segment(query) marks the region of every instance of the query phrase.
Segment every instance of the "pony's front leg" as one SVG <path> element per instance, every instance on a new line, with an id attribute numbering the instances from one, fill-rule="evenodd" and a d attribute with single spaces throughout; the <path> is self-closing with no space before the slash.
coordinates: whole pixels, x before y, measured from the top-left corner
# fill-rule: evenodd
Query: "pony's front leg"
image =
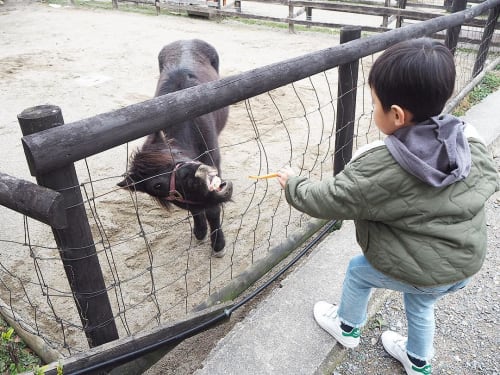
<path id="1" fill-rule="evenodd" d="M 225 248 L 225 240 L 223 232 L 221 228 L 221 222 L 220 218 L 221 214 L 221 209 L 220 205 L 206 209 L 206 216 L 208 223 L 210 227 L 210 236 L 212 248 L 213 250 L 212 255 L 216 257 L 223 257 L 225 253 L 224 246 Z"/>
<path id="2" fill-rule="evenodd" d="M 205 214 L 205 210 L 190 210 L 193 217 L 194 224 L 193 233 L 195 236 L 197 240 L 202 240 L 206 237 L 207 233 L 207 220 Z"/>

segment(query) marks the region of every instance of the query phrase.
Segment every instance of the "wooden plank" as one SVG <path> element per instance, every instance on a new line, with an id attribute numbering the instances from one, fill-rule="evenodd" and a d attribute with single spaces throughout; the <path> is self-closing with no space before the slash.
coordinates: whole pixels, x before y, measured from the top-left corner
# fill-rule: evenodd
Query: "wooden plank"
<path id="1" fill-rule="evenodd" d="M 402 17 L 410 19 L 423 21 L 446 15 L 446 12 L 423 12 L 419 10 L 404 9 L 391 7 L 350 4 L 343 2 L 325 2 L 315 1 L 291 0 L 290 4 L 294 6 L 304 6 L 306 5 L 318 9 L 357 14 L 362 14 L 378 16 L 387 16 Z M 485 25 L 486 19 L 472 19 L 464 22 L 463 26 L 481 27 L 482 29 Z"/>
<path id="2" fill-rule="evenodd" d="M 352 25 L 341 24 L 337 23 L 320 22 L 316 21 L 297 20 L 290 20 L 290 23 L 298 25 L 302 25 L 310 27 L 312 26 L 314 27 L 337 28 L 347 27 Z M 393 29 L 385 27 L 364 26 L 360 26 L 362 31 L 369 32 L 374 32 L 379 33 L 388 31 Z"/>
<path id="3" fill-rule="evenodd" d="M 407 2 L 406 6 L 408 7 L 415 8 L 437 9 L 441 10 L 445 10 L 446 8 L 442 5 L 436 5 L 423 3 L 413 2 Z"/>
<path id="4" fill-rule="evenodd" d="M 154 351 L 162 348 L 171 350 L 183 340 L 205 330 L 221 323 L 230 317 L 229 307 L 233 305 L 228 303 L 209 308 L 200 312 L 194 313 L 181 320 L 160 325 L 153 329 L 107 343 L 71 357 L 61 359 L 64 374 L 96 373 L 103 370 L 109 371 L 118 367 L 122 369 L 121 373 L 129 373 L 123 365 Z M 56 375 L 58 362 L 54 362 L 48 365 L 44 375 Z"/>
<path id="5" fill-rule="evenodd" d="M 348 4 L 339 2 L 330 2 L 308 1 L 299 0 L 299 1 L 293 0 L 289 2 L 294 6 L 306 6 L 318 9 L 341 12 L 379 16 L 389 16 L 393 15 L 406 17 L 417 20 L 426 20 L 437 17 L 442 16 L 444 13 L 430 12 L 425 12 L 414 10 L 396 8 L 383 6 L 361 5 Z"/>
<path id="6" fill-rule="evenodd" d="M 192 10 L 188 10 L 186 15 L 190 16 L 206 18 L 210 19 L 213 17 L 214 13 L 209 11 L 207 11 L 202 8 L 198 9 Z"/>
<path id="7" fill-rule="evenodd" d="M 4 206 L 41 222 L 49 225 L 54 228 L 59 229 L 65 228 L 67 224 L 66 212 L 62 195 L 55 191 L 38 185 L 28 181 L 16 178 L 12 176 L 0 172 L 0 205 Z"/>

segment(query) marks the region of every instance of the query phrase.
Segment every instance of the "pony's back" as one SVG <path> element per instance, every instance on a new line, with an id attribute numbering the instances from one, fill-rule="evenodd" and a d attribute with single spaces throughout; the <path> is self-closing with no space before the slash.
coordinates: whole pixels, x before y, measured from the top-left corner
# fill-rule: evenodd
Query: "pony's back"
<path id="1" fill-rule="evenodd" d="M 163 47 L 158 56 L 160 75 L 156 89 L 155 96 L 159 96 L 208 82 L 218 80 L 219 58 L 218 54 L 214 47 L 205 41 L 197 39 L 190 40 L 178 40 Z M 213 111 L 210 116 L 214 118 L 208 121 L 216 131 L 217 135 L 221 132 L 227 122 L 228 114 L 228 107 Z M 210 129 L 202 129 L 203 134 Z M 204 119 L 205 126 L 208 119 Z"/>

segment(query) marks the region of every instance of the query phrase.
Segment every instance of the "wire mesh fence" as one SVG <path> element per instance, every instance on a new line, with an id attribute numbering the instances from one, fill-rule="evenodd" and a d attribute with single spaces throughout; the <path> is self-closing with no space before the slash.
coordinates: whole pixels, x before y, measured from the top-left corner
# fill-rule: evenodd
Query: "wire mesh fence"
<path id="1" fill-rule="evenodd" d="M 115 186 L 127 168 L 130 154 L 140 143 L 131 143 L 76 163 L 80 184 L 69 188 L 81 190 L 106 288 L 93 293 L 107 293 L 110 299 L 115 322 L 121 337 L 146 331 L 162 323 L 178 319 L 205 302 L 211 295 L 267 256 L 273 250 L 306 225 L 311 219 L 289 208 L 276 180 L 252 180 L 247 176 L 271 173 L 288 164 L 302 175 L 316 179 L 333 175 L 334 157 L 341 149 L 335 149 L 336 123 L 339 109 L 338 68 L 333 68 L 231 105 L 228 129 L 221 135 L 222 175 L 234 183 L 233 201 L 224 205 L 222 224 L 226 237 L 226 256 L 220 259 L 211 257 L 209 239 L 198 241 L 192 233 L 193 219 L 186 211 L 174 208 L 168 212 L 145 194 L 126 191 Z M 51 347 L 67 356 L 88 349 L 84 324 L 81 320 L 61 260 L 61 254 L 49 227 L 22 215 L 9 213 L 12 221 L 7 223 L 0 237 L 0 287 L 1 310 L 25 330 L 42 338 Z M 353 148 L 357 148 L 383 137 L 373 123 L 370 88 L 367 83 L 368 73 L 379 52 L 361 58 L 359 66 Z M 456 92 L 460 91 L 472 78 L 472 68 L 477 57 L 477 44 L 460 41 L 455 53 L 457 68 Z M 121 159 L 122 171 L 97 169 L 97 164 L 108 158 Z M 462 28 L 464 38 L 481 39 L 482 30 Z M 498 55 L 498 49 L 491 48 L 488 57 L 489 61 Z M 9 230 L 15 227 L 23 230 Z"/>

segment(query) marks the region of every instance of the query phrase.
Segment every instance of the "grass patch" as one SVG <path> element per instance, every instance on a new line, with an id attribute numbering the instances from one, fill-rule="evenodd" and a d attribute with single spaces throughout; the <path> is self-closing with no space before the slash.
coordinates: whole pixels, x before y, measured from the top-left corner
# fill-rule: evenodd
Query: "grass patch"
<path id="1" fill-rule="evenodd" d="M 38 373 L 43 361 L 32 351 L 6 322 L 0 317 L 0 330 L 1 334 L 0 343 L 0 373 L 14 375 L 22 372 L 31 371 Z"/>
<path id="2" fill-rule="evenodd" d="M 147 15 L 152 15 L 157 16 L 156 9 L 153 4 L 148 4 L 128 2 L 119 2 L 117 10 L 113 8 L 111 0 L 107 1 L 97 0 L 74 0 L 74 6 L 76 7 L 90 9 L 115 10 L 119 11 L 130 12 Z M 46 3 L 49 4 L 58 4 L 56 5 L 66 6 L 70 5 L 69 0 L 47 0 Z M 170 13 L 162 9 L 163 14 L 174 15 L 178 15 L 176 14 Z"/>
<path id="3" fill-rule="evenodd" d="M 490 94 L 500 89 L 500 63 L 491 71 L 485 74 L 485 75 L 481 81 L 460 103 L 454 110 L 453 113 L 456 116 L 463 116 L 471 107 L 480 102 Z"/>
<path id="4" fill-rule="evenodd" d="M 289 26 L 288 23 L 268 21 L 263 20 L 243 18 L 239 18 L 236 16 L 230 18 L 238 22 L 243 24 L 250 25 L 263 26 L 271 28 L 284 29 L 288 30 Z M 299 25 L 295 24 L 294 27 L 294 31 L 307 32 L 317 32 L 329 34 L 340 34 L 340 30 L 335 28 L 331 28 L 315 26 L 308 27 L 304 25 Z"/>

